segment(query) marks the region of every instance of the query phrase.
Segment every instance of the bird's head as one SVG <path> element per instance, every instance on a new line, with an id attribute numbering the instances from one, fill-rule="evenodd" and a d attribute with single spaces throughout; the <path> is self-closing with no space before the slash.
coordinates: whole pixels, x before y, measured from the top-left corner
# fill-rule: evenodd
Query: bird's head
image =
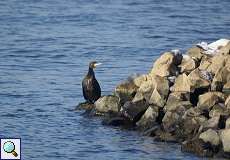
<path id="1" fill-rule="evenodd" d="M 99 63 L 95 61 L 93 61 L 89 63 L 89 67 L 93 69 L 97 67 L 97 66 L 102 64 L 103 63 Z"/>

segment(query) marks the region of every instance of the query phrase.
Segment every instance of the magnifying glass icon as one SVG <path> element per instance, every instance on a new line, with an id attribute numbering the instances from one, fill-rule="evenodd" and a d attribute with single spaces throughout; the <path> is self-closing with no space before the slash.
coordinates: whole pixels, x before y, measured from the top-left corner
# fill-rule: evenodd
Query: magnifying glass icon
<path id="1" fill-rule="evenodd" d="M 16 158 L 18 156 L 17 152 L 15 150 L 15 146 L 13 142 L 9 141 L 8 141 L 4 143 L 3 148 L 6 153 L 10 153 L 14 155 Z"/>

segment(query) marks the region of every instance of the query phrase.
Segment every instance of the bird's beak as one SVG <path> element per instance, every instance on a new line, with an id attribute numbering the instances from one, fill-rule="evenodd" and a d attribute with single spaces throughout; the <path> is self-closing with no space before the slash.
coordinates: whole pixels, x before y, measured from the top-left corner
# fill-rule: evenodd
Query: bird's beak
<path id="1" fill-rule="evenodd" d="M 101 65 L 103 63 L 95 63 L 94 65 L 95 67 Z"/>

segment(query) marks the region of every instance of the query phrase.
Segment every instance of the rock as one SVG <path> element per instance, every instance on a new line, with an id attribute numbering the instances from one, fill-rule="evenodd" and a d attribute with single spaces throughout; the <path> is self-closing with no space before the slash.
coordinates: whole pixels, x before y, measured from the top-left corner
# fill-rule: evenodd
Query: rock
<path id="1" fill-rule="evenodd" d="M 191 89 L 191 85 L 190 81 L 188 77 L 184 72 L 182 75 L 180 75 L 176 78 L 175 83 L 170 90 L 173 92 L 192 92 Z"/>
<path id="2" fill-rule="evenodd" d="M 188 117 L 193 117 L 191 118 L 196 117 L 197 117 L 201 115 L 203 113 L 199 110 L 201 109 L 198 109 L 196 106 L 195 108 L 191 108 L 187 110 L 183 116 L 183 119 L 186 119 Z"/>
<path id="3" fill-rule="evenodd" d="M 203 140 L 205 143 L 209 143 L 208 142 L 212 144 L 213 145 L 218 146 L 220 143 L 220 139 L 218 133 L 214 130 L 212 129 L 208 129 L 208 130 L 200 134 L 199 139 Z"/>
<path id="4" fill-rule="evenodd" d="M 208 92 L 199 96 L 199 100 L 197 106 L 199 108 L 202 110 L 210 110 L 215 104 L 220 103 L 225 101 L 225 97 L 224 94 L 223 94 L 220 92 Z"/>
<path id="5" fill-rule="evenodd" d="M 230 81 L 230 66 L 226 66 L 221 68 L 217 71 L 217 72 L 214 77 L 211 85 L 211 89 L 214 91 L 222 91 L 222 89 L 224 85 L 225 84 Z"/>
<path id="6" fill-rule="evenodd" d="M 126 119 L 125 117 L 115 116 L 114 117 L 108 116 L 109 117 L 105 117 L 102 122 L 103 125 L 115 126 L 119 126 L 123 128 L 129 129 L 134 127 L 133 123 Z"/>
<path id="7" fill-rule="evenodd" d="M 154 77 L 155 84 L 154 82 L 155 86 L 154 89 L 149 100 L 149 104 L 156 105 L 160 107 L 163 107 L 166 101 L 167 95 L 168 97 L 169 89 L 169 83 L 167 79 L 168 78 L 157 76 Z"/>
<path id="8" fill-rule="evenodd" d="M 212 128 L 213 129 L 218 129 L 218 127 L 220 119 L 220 114 L 217 114 L 211 118 L 207 121 L 205 121 L 202 125 L 203 130 Z"/>
<path id="9" fill-rule="evenodd" d="M 179 128 L 179 124 L 180 124 L 182 120 L 182 116 L 183 116 L 185 112 L 185 108 L 182 106 L 175 111 L 167 111 L 164 116 L 162 120 L 162 125 L 165 131 L 170 132 L 172 132 L 178 129 Z"/>
<path id="10" fill-rule="evenodd" d="M 163 77 L 169 76 L 176 75 L 177 70 L 176 65 L 180 63 L 178 59 L 179 56 L 175 56 L 174 54 L 170 52 L 167 52 L 162 55 L 156 60 L 150 73 L 152 75 L 157 75 Z"/>
<path id="11" fill-rule="evenodd" d="M 219 54 L 228 55 L 230 54 L 230 43 L 228 43 L 228 44 L 220 49 Z"/>
<path id="12" fill-rule="evenodd" d="M 152 128 L 156 123 L 156 120 L 158 116 L 158 112 L 159 108 L 155 106 L 149 106 L 145 113 L 144 114 L 138 122 L 136 123 L 139 129 L 144 130 Z"/>
<path id="13" fill-rule="evenodd" d="M 203 55 L 203 53 L 202 53 L 204 50 L 198 47 L 195 46 L 191 48 L 185 53 L 194 59 L 198 61 L 200 61 Z"/>
<path id="14" fill-rule="evenodd" d="M 210 85 L 210 80 L 208 80 L 209 77 L 201 71 L 198 69 L 196 69 L 192 71 L 188 76 L 184 73 L 185 74 L 180 75 L 176 78 L 175 83 L 170 90 L 173 92 L 188 92 L 192 93 L 199 89 L 208 89 Z"/>
<path id="15" fill-rule="evenodd" d="M 175 101 L 168 99 L 167 103 L 164 108 L 164 111 L 177 111 L 179 109 L 186 110 L 192 107 L 193 107 L 191 103 L 189 102 L 191 101 L 185 101 L 173 100 Z"/>
<path id="16" fill-rule="evenodd" d="M 217 56 L 212 57 L 211 61 L 211 65 L 206 69 L 213 74 L 216 74 L 219 70 L 225 66 L 227 60 L 227 56 L 222 55 L 220 54 L 215 55 Z"/>
<path id="17" fill-rule="evenodd" d="M 155 105 L 161 107 L 163 107 L 165 105 L 166 101 L 164 97 L 162 96 L 164 95 L 162 95 L 158 92 L 156 88 L 155 88 L 149 100 L 149 104 Z"/>
<path id="18" fill-rule="evenodd" d="M 156 136 L 155 134 L 155 139 L 153 140 L 158 141 L 169 142 L 173 142 L 173 143 L 177 142 L 176 138 L 172 133 L 161 131 L 163 130 L 158 130 L 155 132 Z"/>
<path id="19" fill-rule="evenodd" d="M 209 117 L 212 117 L 218 114 L 227 116 L 228 115 L 230 114 L 228 113 L 227 109 L 223 103 L 217 103 L 219 104 L 215 104 L 212 108 L 212 109 L 209 113 Z"/>
<path id="20" fill-rule="evenodd" d="M 203 55 L 203 56 L 200 63 L 199 69 L 202 70 L 207 70 L 212 64 L 212 57 L 211 57 L 207 55 Z"/>
<path id="21" fill-rule="evenodd" d="M 210 84 L 210 81 L 201 70 L 197 69 L 193 70 L 188 76 L 188 79 L 189 77 L 192 93 L 195 89 L 204 88 L 209 88 Z"/>
<path id="22" fill-rule="evenodd" d="M 95 107 L 94 104 L 89 103 L 85 102 L 83 103 L 81 103 L 76 106 L 75 110 L 90 110 L 94 108 Z"/>
<path id="23" fill-rule="evenodd" d="M 197 155 L 203 157 L 212 157 L 214 155 L 212 146 L 203 142 L 203 141 L 198 138 L 193 139 L 187 140 L 182 143 L 182 148 L 181 146 L 182 151 L 187 152 L 195 153 Z"/>
<path id="24" fill-rule="evenodd" d="M 165 100 L 168 94 L 169 90 L 169 83 L 167 79 L 168 78 L 157 76 L 148 76 L 148 77 L 147 81 L 144 81 L 141 85 L 136 94 L 133 100 L 131 101 L 136 102 L 141 100 L 145 100 L 144 99 L 151 104 L 157 105 L 161 105 L 160 106 L 164 104 L 164 100 Z"/>
<path id="25" fill-rule="evenodd" d="M 224 129 L 221 133 L 221 137 L 220 135 L 222 143 L 223 144 L 223 148 L 224 152 L 230 153 L 230 129 Z"/>
<path id="26" fill-rule="evenodd" d="M 206 119 L 205 117 L 201 115 L 195 116 L 190 116 L 189 114 L 185 113 L 182 117 L 182 119 L 180 123 L 180 127 L 176 130 L 177 132 L 177 137 L 178 137 L 183 140 L 188 139 L 190 139 L 197 135 L 198 132 L 201 125 L 202 124 L 206 121 L 207 121 L 207 117 Z"/>
<path id="27" fill-rule="evenodd" d="M 119 97 L 120 99 L 120 103 L 123 104 L 127 101 L 129 101 L 133 99 L 138 89 L 138 85 L 137 87 L 133 81 L 128 81 L 130 82 L 125 82 L 118 85 L 115 89 L 115 95 Z"/>
<path id="28" fill-rule="evenodd" d="M 120 107 L 119 98 L 115 96 L 110 95 L 108 96 L 104 96 L 98 99 L 95 103 L 95 108 L 97 112 L 106 113 L 111 112 L 115 112 L 115 113 L 120 111 Z"/>
<path id="29" fill-rule="evenodd" d="M 230 95 L 229 95 L 225 102 L 226 109 L 227 108 L 230 112 Z"/>
<path id="30" fill-rule="evenodd" d="M 149 101 L 150 98 L 152 93 L 155 86 L 156 85 L 154 80 L 153 80 L 152 76 L 148 76 L 147 80 L 142 83 L 137 91 L 136 95 L 135 96 L 132 101 L 132 102 L 136 102 L 146 99 L 144 100 Z"/>
<path id="31" fill-rule="evenodd" d="M 164 130 L 168 131 L 166 132 L 171 132 L 175 130 L 177 124 L 178 124 L 180 116 L 179 115 L 179 114 L 172 112 L 168 111 L 168 113 L 167 111 L 162 121 L 162 123 Z"/>
<path id="32" fill-rule="evenodd" d="M 230 119 L 229 117 L 226 121 L 225 128 L 226 129 L 230 129 Z"/>
<path id="33" fill-rule="evenodd" d="M 144 101 L 133 102 L 129 101 L 125 103 L 121 110 L 122 114 L 123 115 L 129 119 L 131 121 L 135 123 L 140 119 L 147 109 L 149 105 L 149 104 Z"/>
<path id="34" fill-rule="evenodd" d="M 196 64 L 195 60 L 190 57 L 191 56 L 186 55 L 182 57 L 184 58 L 183 59 L 180 65 L 179 64 L 180 72 L 183 73 L 189 73 L 196 68 L 197 65 Z"/>
<path id="35" fill-rule="evenodd" d="M 189 101 L 190 99 L 190 93 L 188 92 L 171 92 L 169 95 L 167 102 L 170 101 L 177 101 L 175 100 L 184 101 Z"/>
<path id="36" fill-rule="evenodd" d="M 138 87 L 140 87 L 143 82 L 146 81 L 147 81 L 147 79 L 148 75 L 142 75 L 140 76 L 139 76 L 133 79 L 133 83 Z"/>
<path id="37" fill-rule="evenodd" d="M 229 81 L 224 84 L 222 92 L 226 94 L 230 95 L 230 81 Z"/>

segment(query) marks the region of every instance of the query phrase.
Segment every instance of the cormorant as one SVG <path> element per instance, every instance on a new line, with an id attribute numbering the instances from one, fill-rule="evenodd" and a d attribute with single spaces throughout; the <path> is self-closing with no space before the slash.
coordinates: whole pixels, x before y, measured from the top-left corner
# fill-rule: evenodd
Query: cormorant
<path id="1" fill-rule="evenodd" d="M 97 67 L 95 66 L 101 65 L 101 63 L 98 63 L 95 61 L 89 63 L 89 67 L 88 72 L 84 79 L 83 78 L 82 85 L 83 95 L 86 101 L 90 103 L 93 103 L 101 97 L 101 89 L 99 84 L 97 80 L 96 79 L 95 74 L 93 69 Z"/>

